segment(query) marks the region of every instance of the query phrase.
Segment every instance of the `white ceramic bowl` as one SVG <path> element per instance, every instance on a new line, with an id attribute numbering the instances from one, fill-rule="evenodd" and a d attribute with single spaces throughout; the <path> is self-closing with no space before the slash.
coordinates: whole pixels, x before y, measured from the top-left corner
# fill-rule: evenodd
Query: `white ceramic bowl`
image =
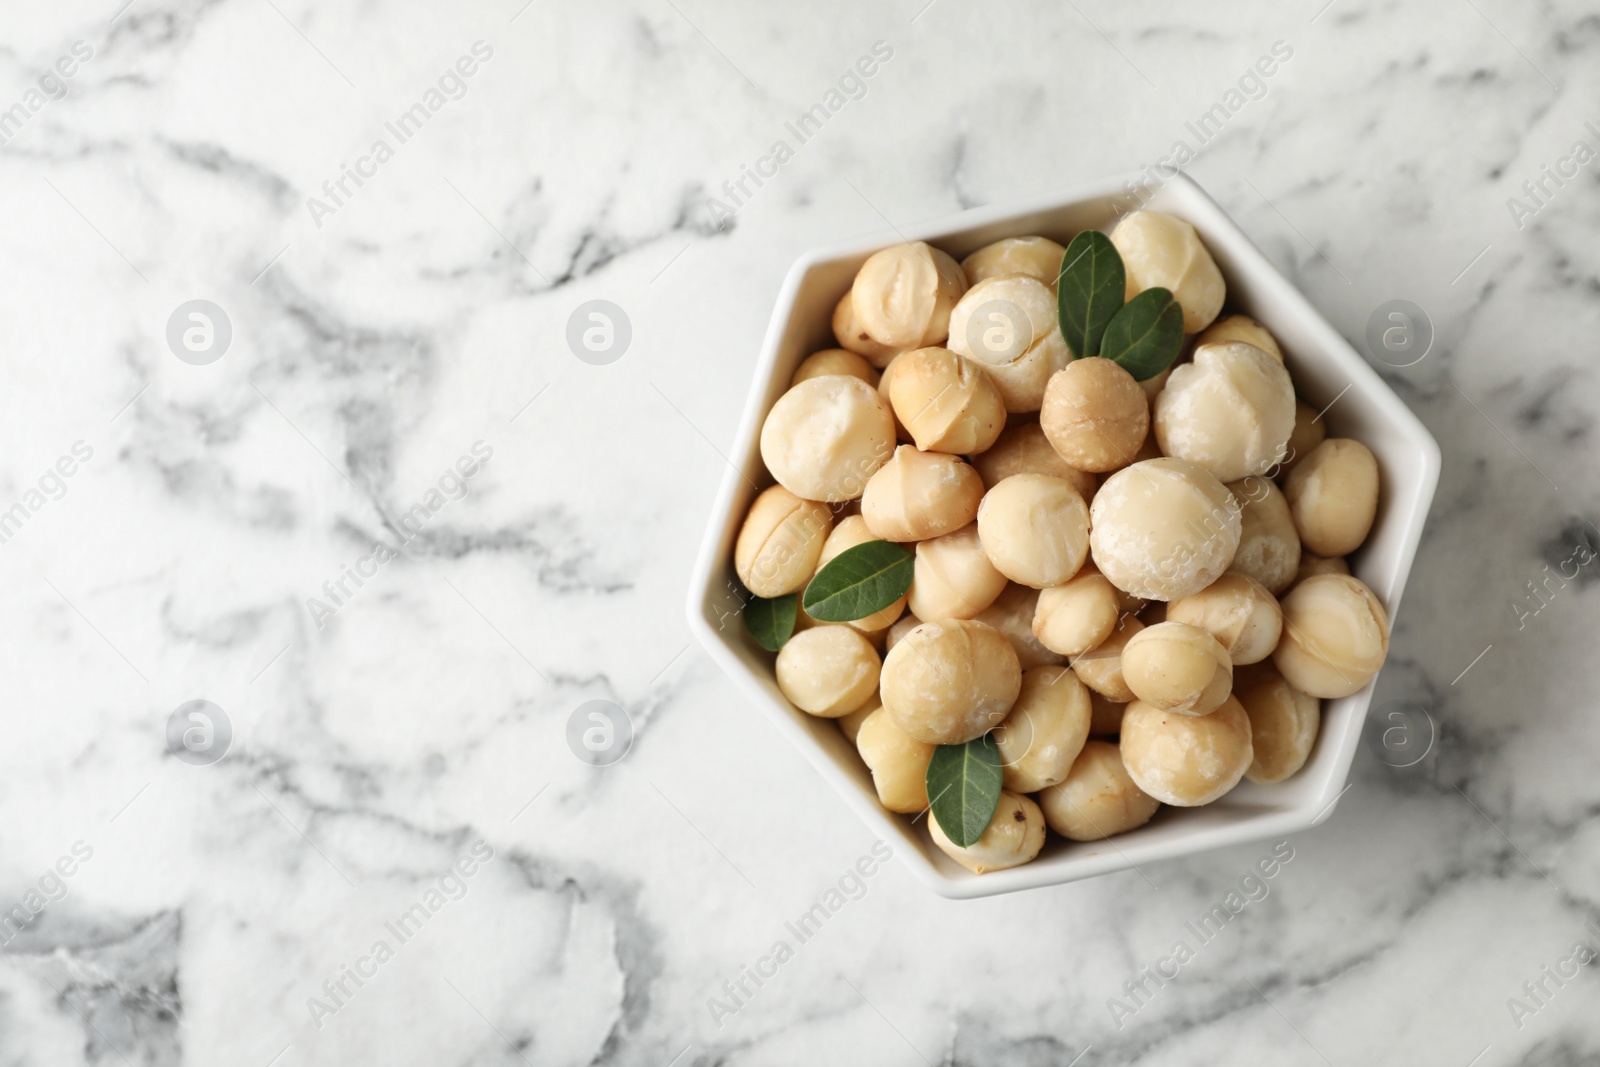
<path id="1" fill-rule="evenodd" d="M 976 877 L 934 847 L 924 824 L 880 808 L 869 773 L 834 720 L 811 717 L 792 706 L 775 686 L 772 656 L 749 639 L 739 614 L 742 593 L 734 577 L 731 549 L 744 514 L 758 489 L 772 483 L 759 456 L 760 424 L 802 359 L 817 349 L 834 346 L 830 313 L 866 257 L 889 242 L 881 238 L 811 252 L 796 263 L 783 284 L 755 372 L 742 424 L 729 456 L 743 471 L 730 470 L 722 485 L 689 590 L 688 621 L 704 648 L 871 827 L 932 890 L 949 898 L 970 898 L 1050 885 L 1306 829 L 1328 817 L 1344 787 L 1371 697 L 1372 685 L 1349 697 L 1324 702 L 1321 734 L 1306 766 L 1289 781 L 1263 786 L 1246 781 L 1218 802 L 1197 809 L 1164 808 L 1150 824 L 1102 842 L 1074 844 L 1053 835 L 1033 863 Z M 1334 404 L 1325 417 L 1333 433 L 1358 439 L 1372 449 L 1382 472 L 1382 492 L 1373 533 L 1352 560 L 1353 572 L 1372 588 L 1394 617 L 1441 469 L 1438 445 L 1415 416 L 1197 184 L 1181 174 L 1157 190 L 1142 206 L 1181 217 L 1195 226 L 1228 282 L 1226 310 L 1244 312 L 1263 322 L 1282 344 L 1300 396 L 1315 407 Z M 1134 205 L 1120 176 L 1011 205 L 976 209 L 936 222 L 904 229 L 903 239 L 929 241 L 958 258 L 1003 237 L 1039 234 L 1064 243 L 1084 228 L 1108 229 Z"/>

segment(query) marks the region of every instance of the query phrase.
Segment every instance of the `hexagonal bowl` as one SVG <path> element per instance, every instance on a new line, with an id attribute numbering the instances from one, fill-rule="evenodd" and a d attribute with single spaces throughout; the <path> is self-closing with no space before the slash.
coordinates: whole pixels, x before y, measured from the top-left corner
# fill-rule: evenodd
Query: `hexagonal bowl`
<path id="1" fill-rule="evenodd" d="M 859 815 L 935 893 L 952 898 L 970 898 L 1053 885 L 1306 829 L 1328 818 L 1344 788 L 1374 687 L 1349 697 L 1323 702 L 1322 730 L 1304 769 L 1285 782 L 1262 786 L 1246 781 L 1212 805 L 1191 809 L 1163 808 L 1148 825 L 1098 843 L 1074 843 L 1052 835 L 1033 863 L 976 877 L 935 848 L 921 820 L 890 813 L 879 806 L 869 772 L 835 721 L 808 716 L 789 703 L 774 683 L 773 656 L 751 641 L 740 620 L 743 593 L 734 576 L 731 550 L 744 514 L 755 493 L 772 482 L 758 454 L 759 427 L 801 360 L 817 349 L 834 346 L 830 313 L 866 257 L 889 242 L 877 238 L 814 251 L 797 261 L 782 286 L 755 371 L 743 419 L 729 457 L 740 469 L 730 469 L 718 495 L 689 590 L 688 621 L 704 649 Z M 1182 173 L 1137 203 L 1130 194 L 1140 179 L 1110 178 L 1009 205 L 975 209 L 935 222 L 905 228 L 899 239 L 929 241 L 958 258 L 1007 236 L 1042 234 L 1065 244 L 1083 228 L 1108 229 L 1124 213 L 1140 206 L 1180 216 L 1195 226 L 1228 282 L 1227 309 L 1255 316 L 1280 340 L 1300 396 L 1325 412 L 1332 433 L 1359 439 L 1374 452 L 1382 473 L 1382 488 L 1376 521 L 1369 539 L 1352 559 L 1352 571 L 1372 588 L 1394 617 L 1438 480 L 1441 462 L 1438 445 L 1419 420 L 1198 185 Z"/>

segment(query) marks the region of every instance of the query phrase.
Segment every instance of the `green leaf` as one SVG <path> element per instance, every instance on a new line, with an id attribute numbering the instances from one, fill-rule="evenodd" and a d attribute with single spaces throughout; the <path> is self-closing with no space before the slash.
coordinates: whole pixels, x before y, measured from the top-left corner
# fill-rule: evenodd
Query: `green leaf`
<path id="1" fill-rule="evenodd" d="M 847 622 L 867 617 L 890 606 L 910 589 L 915 557 L 900 545 L 888 541 L 874 540 L 851 547 L 829 561 L 811 580 L 805 589 L 802 601 L 805 611 L 815 619 L 826 622 Z"/>
<path id="2" fill-rule="evenodd" d="M 1080 232 L 1069 244 L 1058 275 L 1057 290 L 1059 328 L 1075 359 L 1098 355 L 1102 345 L 1102 336 L 1108 324 L 1123 306 L 1126 285 L 1124 264 L 1117 250 L 1106 235 L 1097 230 Z"/>
<path id="3" fill-rule="evenodd" d="M 744 623 L 747 629 L 761 647 L 776 652 L 784 645 L 793 633 L 797 618 L 797 596 L 792 593 L 770 599 L 755 597 L 743 608 Z"/>
<path id="4" fill-rule="evenodd" d="M 932 814 L 947 837 L 958 847 L 967 847 L 979 840 L 987 828 L 998 806 L 1002 787 L 1002 765 L 998 745 L 989 734 L 960 745 L 941 745 L 936 748 L 926 771 L 926 784 Z"/>
<path id="5" fill-rule="evenodd" d="M 1153 287 L 1138 294 L 1117 313 L 1105 329 L 1101 351 L 1102 356 L 1121 365 L 1137 380 L 1143 381 L 1156 376 L 1169 367 L 1179 354 L 1184 337 L 1182 308 L 1168 289 Z"/>

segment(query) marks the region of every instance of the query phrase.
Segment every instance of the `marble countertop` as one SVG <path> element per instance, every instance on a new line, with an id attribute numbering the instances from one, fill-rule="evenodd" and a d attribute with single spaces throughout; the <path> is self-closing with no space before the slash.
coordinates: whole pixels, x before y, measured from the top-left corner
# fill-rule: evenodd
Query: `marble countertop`
<path id="1" fill-rule="evenodd" d="M 0 1061 L 9 1064 L 1055 1064 L 1559 1065 L 1600 1062 L 1591 949 L 1600 950 L 1600 722 L 1595 713 L 1596 439 L 1600 197 L 1600 19 L 1578 2 L 972 3 L 951 0 L 763 6 L 706 0 L 309 3 L 296 0 L 69 0 L 9 7 L 0 34 L 0 359 L 0 560 L 6 723 L 0 775 Z M 892 859 L 845 878 L 874 845 L 867 830 L 689 642 L 683 593 L 781 276 L 806 248 L 1171 159 L 1182 141 L 1194 175 L 1353 343 L 1387 300 L 1424 308 L 1435 338 L 1419 363 L 1379 368 L 1440 440 L 1445 470 L 1374 706 L 1420 730 L 1416 763 L 1364 749 L 1336 814 L 1316 831 L 1055 889 L 964 903 L 936 899 Z M 607 767 L 574 758 L 589 700 L 621 706 L 632 747 Z M 1189 931 L 1273 850 L 1290 858 L 1226 927 L 1203 943 Z M 608 363 L 579 360 L 567 340 L 591 300 L 621 309 Z M 841 885 L 847 904 L 803 943 L 784 925 Z M 1185 938 L 1194 954 L 1169 982 L 1148 978 Z M 797 138 L 790 124 L 821 103 L 828 117 Z"/>

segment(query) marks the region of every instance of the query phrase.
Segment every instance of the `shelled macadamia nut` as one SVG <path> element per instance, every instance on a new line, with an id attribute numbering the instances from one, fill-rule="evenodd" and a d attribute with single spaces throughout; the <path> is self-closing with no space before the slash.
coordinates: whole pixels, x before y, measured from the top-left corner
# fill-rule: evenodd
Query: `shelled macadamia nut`
<path id="1" fill-rule="evenodd" d="M 943 620 L 923 623 L 899 640 L 884 661 L 880 689 L 884 705 L 896 724 L 913 737 L 931 744 L 960 744 L 984 734 L 1004 719 L 1021 689 L 1021 668 L 1010 642 L 995 628 L 973 620 Z"/>
<path id="2" fill-rule="evenodd" d="M 1006 413 L 1002 398 L 985 371 L 978 364 L 943 347 L 927 347 L 906 352 L 895 360 L 895 374 L 888 390 L 895 417 L 911 434 L 919 450 L 960 454 L 981 453 L 992 445 L 1005 427 Z"/>
<path id="3" fill-rule="evenodd" d="M 1362 689 L 1382 667 L 1389 646 L 1389 621 L 1382 603 L 1362 581 L 1346 575 L 1324 574 L 1307 579 L 1292 589 L 1282 601 L 1284 632 L 1272 658 L 1275 665 L 1292 686 L 1312 696 L 1329 699 L 1347 696 Z"/>
<path id="4" fill-rule="evenodd" d="M 1163 454 L 1195 462 L 1224 482 L 1233 482 L 1251 474 L 1269 475 L 1284 455 L 1294 424 L 1295 401 L 1292 382 L 1282 362 L 1250 344 L 1232 342 L 1196 347 L 1192 362 L 1177 366 L 1156 400 L 1154 427 Z"/>
<path id="5" fill-rule="evenodd" d="M 762 459 L 776 480 L 795 495 L 811 500 L 840 502 L 861 496 L 869 479 L 888 461 L 894 446 L 894 426 L 890 411 L 873 387 L 854 377 L 833 375 L 806 380 L 783 394 L 767 415 L 759 438 Z"/>
<path id="6" fill-rule="evenodd" d="M 1008 274 L 1021 274 L 1035 278 L 1053 288 L 1056 284 L 1065 254 L 1065 247 L 1041 235 L 1001 239 L 972 253 L 960 262 L 970 285 L 974 286 L 987 278 Z"/>
<path id="7" fill-rule="evenodd" d="M 1122 662 L 1122 654 L 1129 641 L 1144 629 L 1143 624 L 1133 617 L 1124 617 L 1109 637 L 1097 647 L 1073 660 L 1071 666 L 1079 678 L 1091 689 L 1113 702 L 1126 703 L 1134 699 L 1134 695 L 1125 678 Z"/>
<path id="8" fill-rule="evenodd" d="M 1039 590 L 1015 583 L 1009 583 L 993 603 L 974 618 L 993 627 L 1007 637 L 1016 653 L 1023 669 L 1041 666 L 1066 664 L 1066 657 L 1048 649 L 1040 643 L 1032 631 L 1032 620 L 1036 612 Z"/>
<path id="9" fill-rule="evenodd" d="M 967 291 L 950 316 L 947 347 L 978 362 L 991 375 L 1010 413 L 1038 412 L 1050 377 L 1067 365 L 1072 356 L 1058 327 L 1056 294 L 1040 280 L 1019 273 L 986 278 Z"/>
<path id="10" fill-rule="evenodd" d="M 1111 233 L 1110 239 L 1121 255 L 1125 267 L 1127 300 L 1148 288 L 1161 287 L 1171 291 L 1183 310 L 1185 333 L 1198 333 L 1215 320 L 1225 300 L 1225 283 L 1220 271 L 1191 224 L 1174 216 L 1151 211 L 1139 211 L 1125 217 Z"/>
<path id="11" fill-rule="evenodd" d="M 900 349 L 912 349 L 945 342 L 951 311 L 967 288 L 966 276 L 958 264 L 946 253 L 924 242 L 912 242 L 889 247 L 871 255 L 859 270 L 850 290 L 854 319 L 874 341 Z"/>
<path id="12" fill-rule="evenodd" d="M 1301 540 L 1309 551 L 1328 558 L 1349 555 L 1365 541 L 1375 519 L 1379 490 L 1379 474 L 1376 459 L 1367 447 L 1354 439 L 1326 438 L 1287 477 L 1284 490 Z"/>
<path id="13" fill-rule="evenodd" d="M 806 358 L 796 370 L 791 380 L 791 387 L 812 378 L 834 375 L 844 375 L 857 378 L 875 388 L 878 384 L 879 375 L 870 362 L 861 355 L 842 348 L 831 348 L 819 351 Z"/>
<path id="14" fill-rule="evenodd" d="M 902 353 L 896 353 L 882 370 L 877 386 L 878 394 L 890 411 L 895 430 L 896 442 L 908 442 L 912 440 L 912 435 L 893 411 L 890 391 L 897 364 Z"/>
<path id="15" fill-rule="evenodd" d="M 1049 442 L 1068 464 L 1083 471 L 1108 472 L 1130 465 L 1148 436 L 1150 425 L 1149 400 L 1129 371 L 1108 359 L 1093 357 L 1075 360 L 1051 377 L 1047 386 L 1040 415 L 1040 425 Z"/>
<path id="16" fill-rule="evenodd" d="M 862 498 L 861 513 L 870 529 L 882 539 L 900 542 L 920 541 L 955 531 L 975 520 L 985 490 L 977 471 L 957 456 L 940 453 L 925 453 L 904 444 L 895 449 L 889 460 L 869 478 Z"/>
<path id="17" fill-rule="evenodd" d="M 907 634 L 921 624 L 921 620 L 913 613 L 909 611 L 889 627 L 886 635 L 885 652 L 892 651 L 896 644 Z"/>
<path id="18" fill-rule="evenodd" d="M 1124 676 L 1129 688 L 1139 700 L 1161 710 L 1188 715 L 1205 715 L 1216 709 L 1231 692 L 1233 677 L 1232 663 L 1226 650 L 1208 631 L 1185 623 L 1169 621 L 1147 627 L 1132 637 L 1122 651 L 1121 660 Z"/>
<path id="19" fill-rule="evenodd" d="M 1270 664 L 1262 664 L 1240 674 L 1235 694 L 1250 719 L 1254 757 L 1246 776 L 1253 782 L 1272 783 L 1285 780 L 1301 770 L 1312 750 L 1320 727 L 1320 700 L 1296 689 Z"/>
<path id="20" fill-rule="evenodd" d="M 1170 377 L 1172 366 L 1170 366 L 1151 378 L 1143 379 L 1138 382 L 1153 410 L 1156 398 L 1163 388 Z M 1153 440 L 1153 434 L 1147 438 L 1147 443 Z M 1154 456 L 1142 456 L 1135 458 L 1152 458 Z"/>
<path id="21" fill-rule="evenodd" d="M 1095 474 L 1071 467 L 1052 446 L 1037 422 L 1021 422 L 1007 427 L 992 446 L 984 452 L 971 456 L 970 460 L 982 477 L 986 486 L 992 486 L 1015 474 L 1030 473 L 1050 475 L 1070 482 L 1087 503 L 1091 501 L 1099 481 Z"/>
<path id="22" fill-rule="evenodd" d="M 810 714 L 827 718 L 837 718 L 859 708 L 872 697 L 879 683 L 880 660 L 877 652 L 864 636 L 848 625 L 824 624 L 794 634 L 777 654 L 776 679 L 781 692 L 797 707 Z"/>
<path id="23" fill-rule="evenodd" d="M 1133 456 L 1133 462 L 1136 463 L 1151 459 L 1164 458 L 1154 431 L 1152 420 L 1152 427 L 1139 451 Z"/>
<path id="24" fill-rule="evenodd" d="M 1160 802 L 1140 789 L 1126 771 L 1118 745 L 1093 739 L 1085 744 L 1065 780 L 1042 791 L 1037 798 L 1048 826 L 1057 833 L 1073 841 L 1092 842 L 1134 829 L 1147 823 L 1160 807 Z"/>
<path id="25" fill-rule="evenodd" d="M 994 733 L 1002 762 L 1005 788 L 1018 793 L 1033 793 L 1064 780 L 1088 737 L 1091 715 L 1089 691 L 1066 666 L 1039 666 L 1024 671 L 1019 695 L 1009 714 Z"/>
<path id="26" fill-rule="evenodd" d="M 752 504 L 736 539 L 734 554 L 735 571 L 742 583 L 756 596 L 770 598 L 797 591 L 803 587 L 814 572 L 833 523 L 832 513 L 826 505 L 798 497 L 781 486 L 771 486 L 760 494 Z"/>
<path id="27" fill-rule="evenodd" d="M 1201 467 L 1181 459 L 1162 458 L 1143 461 L 1110 475 L 1098 491 L 1091 508 L 1090 541 L 1094 564 L 1117 588 L 1141 598 L 1168 601 L 1190 595 L 1212 584 L 1232 563 L 1239 543 L 1241 524 L 1238 506 L 1225 486 Z"/>
<path id="28" fill-rule="evenodd" d="M 1261 323 L 1247 315 L 1231 314 L 1219 318 L 1198 335 L 1196 345 L 1232 342 L 1242 342 L 1263 350 L 1281 362 L 1283 358 L 1282 350 L 1274 337 Z"/>
<path id="29" fill-rule="evenodd" d="M 848 739 L 854 743 L 857 739 L 861 725 L 872 713 L 880 710 L 882 706 L 880 698 L 875 694 L 866 703 L 856 710 L 834 720 Z"/>
<path id="30" fill-rule="evenodd" d="M 841 347 L 863 356 L 876 368 L 883 369 L 901 349 L 894 346 L 883 344 L 873 339 L 857 319 L 854 313 L 851 291 L 846 291 L 835 307 L 832 319 L 832 326 L 835 337 Z"/>
<path id="31" fill-rule="evenodd" d="M 1082 567 L 1089 549 L 1089 510 L 1075 488 L 1066 480 L 1038 474 L 1016 474 L 1002 481 L 987 491 L 978 510 L 977 525 L 983 546 L 995 568 L 1014 581 L 1039 589 L 1060 584 L 1071 578 Z"/>
<path id="32" fill-rule="evenodd" d="M 971 845 L 964 848 L 954 845 L 934 818 L 929 818 L 930 833 L 935 845 L 962 866 L 977 874 L 1018 866 L 1034 859 L 1042 848 L 1045 836 L 1045 822 L 1039 807 L 1031 798 L 1003 790 L 996 811 L 983 835 Z"/>
<path id="33" fill-rule="evenodd" d="M 846 550 L 870 541 L 879 540 L 860 515 L 851 515 L 839 520 L 833 531 L 829 534 L 817 565 L 818 572 L 837 556 Z M 884 631 L 899 618 L 907 604 L 907 597 L 902 596 L 886 607 L 863 618 L 849 621 L 847 625 L 870 635 Z"/>
<path id="34" fill-rule="evenodd" d="M 1097 692 L 1090 690 L 1091 706 L 1091 736 L 1115 736 L 1120 733 L 1121 723 L 1129 702 L 1119 702 L 1113 701 Z"/>
<path id="35" fill-rule="evenodd" d="M 1082 655 L 1104 642 L 1115 629 L 1120 615 L 1118 593 L 1108 580 L 1096 570 L 1085 568 L 1066 583 L 1040 590 L 1031 629 L 1040 643 L 1052 651 L 1070 657 Z"/>
<path id="36" fill-rule="evenodd" d="M 1275 595 L 1281 594 L 1292 581 L 1300 563 L 1301 544 L 1289 504 L 1281 490 L 1268 478 L 1252 475 L 1227 486 L 1241 508 L 1241 538 L 1231 567 L 1253 577 Z"/>
<path id="37" fill-rule="evenodd" d="M 1166 618 L 1171 621 L 1184 623 L 1207 630 L 1226 651 L 1235 666 L 1255 664 L 1265 660 L 1277 646 L 1282 633 L 1282 617 L 1278 601 L 1259 581 L 1237 570 L 1231 570 L 1202 591 L 1167 604 Z"/>
<path id="38" fill-rule="evenodd" d="M 913 579 L 909 595 L 911 613 L 923 619 L 970 619 L 988 607 L 1006 587 L 1008 581 L 990 562 L 978 536 L 977 527 L 974 523 L 952 533 L 918 542 L 916 546 Z"/>
<path id="39" fill-rule="evenodd" d="M 1342 557 L 1325 558 L 1303 551 L 1300 566 L 1290 587 L 1291 589 L 1308 578 L 1321 574 L 1333 574 L 1350 575 L 1348 562 Z"/>
<path id="40" fill-rule="evenodd" d="M 1121 756 L 1129 774 L 1142 790 L 1161 802 L 1185 808 L 1211 803 L 1234 788 L 1251 765 L 1253 754 L 1250 720 L 1239 701 L 1230 695 L 1214 712 L 1200 716 L 1174 714 L 1137 701 L 1130 705 L 1123 718 L 1120 743 Z"/>
<path id="41" fill-rule="evenodd" d="M 861 724 L 855 739 L 858 751 L 871 773 L 880 802 L 888 811 L 912 815 L 928 808 L 929 799 L 926 790 L 926 772 L 936 746 L 911 738 L 899 728 L 885 710 L 880 707 L 872 711 Z"/>
<path id="42" fill-rule="evenodd" d="M 1303 402 L 1297 400 L 1295 407 L 1295 424 L 1287 445 L 1287 454 L 1276 473 L 1264 472 L 1277 477 L 1286 476 L 1312 451 L 1326 439 L 1326 425 L 1319 417 L 1319 413 Z"/>

